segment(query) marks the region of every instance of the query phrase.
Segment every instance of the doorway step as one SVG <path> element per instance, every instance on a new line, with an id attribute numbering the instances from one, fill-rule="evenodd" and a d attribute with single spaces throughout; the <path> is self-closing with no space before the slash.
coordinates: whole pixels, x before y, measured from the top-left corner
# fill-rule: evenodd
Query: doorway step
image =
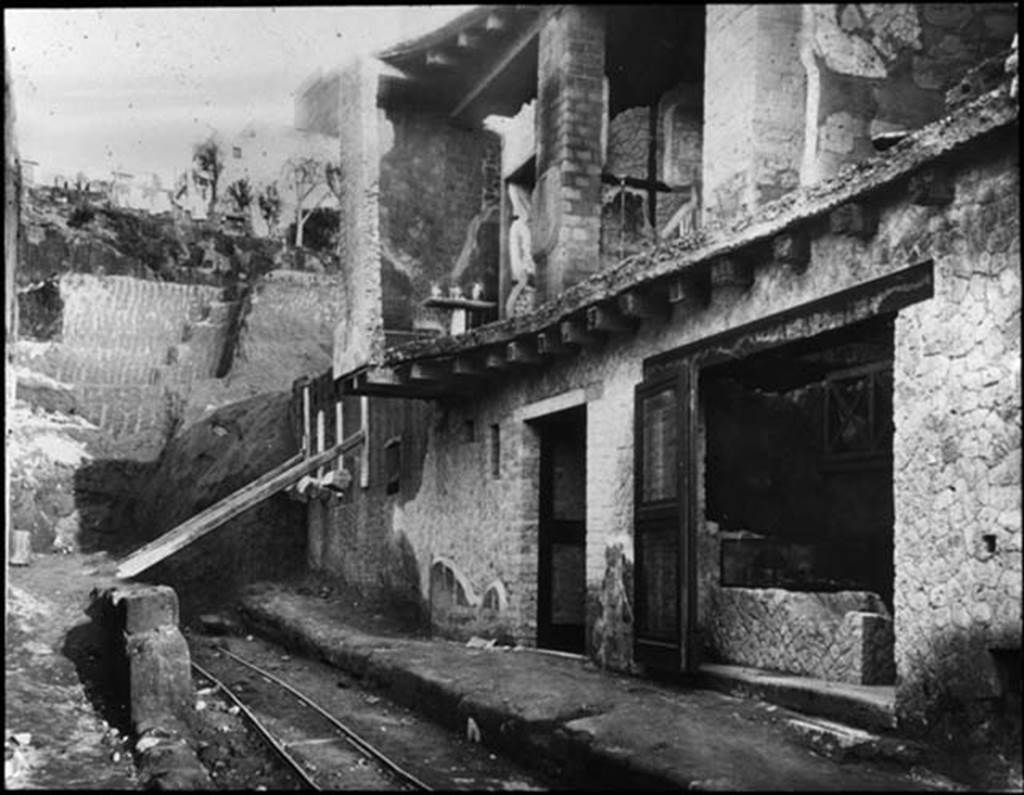
<path id="1" fill-rule="evenodd" d="M 761 700 L 800 714 L 779 717 L 786 731 L 797 740 L 821 755 L 843 762 L 854 759 L 896 763 L 925 771 L 919 764 L 926 758 L 926 748 L 923 744 L 895 734 L 897 723 L 894 709 L 895 687 L 891 685 L 861 685 L 817 679 L 742 666 L 706 663 L 699 666 L 698 685 L 732 694 Z M 943 785 L 950 783 L 943 777 L 928 771 L 926 778 L 934 784 Z"/>
<path id="2" fill-rule="evenodd" d="M 704 663 L 699 668 L 699 683 L 703 686 L 732 694 L 756 698 L 807 714 L 819 716 L 871 731 L 890 731 L 896 727 L 895 703 L 895 685 L 865 685 L 825 680 L 736 665 Z"/>

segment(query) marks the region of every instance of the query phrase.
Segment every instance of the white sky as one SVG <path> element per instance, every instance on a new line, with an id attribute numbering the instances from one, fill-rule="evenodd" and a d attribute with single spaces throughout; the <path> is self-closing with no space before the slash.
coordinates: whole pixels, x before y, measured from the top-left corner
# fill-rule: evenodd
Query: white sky
<path id="1" fill-rule="evenodd" d="M 189 165 L 191 145 L 214 130 L 231 137 L 250 121 L 292 124 L 294 91 L 312 71 L 338 65 L 356 53 L 375 50 L 437 27 L 472 6 L 285 7 L 30 9 L 4 9 L 5 42 L 14 103 L 16 138 L 20 157 L 40 162 L 37 178 L 47 182 L 56 171 L 71 176 L 81 170 L 91 177 L 107 177 L 114 167 L 137 173 L 155 171 L 166 183 Z"/>

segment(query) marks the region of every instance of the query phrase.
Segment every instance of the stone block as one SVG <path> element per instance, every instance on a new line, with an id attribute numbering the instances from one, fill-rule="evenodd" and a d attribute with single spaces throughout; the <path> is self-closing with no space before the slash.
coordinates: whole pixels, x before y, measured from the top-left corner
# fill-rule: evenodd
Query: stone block
<path id="1" fill-rule="evenodd" d="M 166 626 L 149 631 L 126 636 L 125 651 L 128 663 L 132 723 L 139 734 L 166 724 L 171 717 L 182 715 L 191 705 L 192 691 L 189 649 L 183 636 L 176 627 Z"/>
<path id="2" fill-rule="evenodd" d="M 127 634 L 132 635 L 146 632 L 164 627 L 177 627 L 179 619 L 178 599 L 174 590 L 167 586 L 156 586 L 141 585 L 117 588 L 112 591 L 110 597 L 111 603 L 116 609 L 121 628 Z"/>

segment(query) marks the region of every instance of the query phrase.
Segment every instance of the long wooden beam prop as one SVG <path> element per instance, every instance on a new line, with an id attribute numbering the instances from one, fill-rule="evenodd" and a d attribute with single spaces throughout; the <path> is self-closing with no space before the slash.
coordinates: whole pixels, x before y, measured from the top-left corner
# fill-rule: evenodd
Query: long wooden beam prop
<path id="1" fill-rule="evenodd" d="M 137 550 L 121 561 L 115 575 L 122 578 L 134 577 L 253 506 L 297 481 L 302 477 L 343 454 L 364 440 L 364 433 L 360 430 L 331 448 L 306 458 L 301 455 L 292 458 L 149 543 Z"/>

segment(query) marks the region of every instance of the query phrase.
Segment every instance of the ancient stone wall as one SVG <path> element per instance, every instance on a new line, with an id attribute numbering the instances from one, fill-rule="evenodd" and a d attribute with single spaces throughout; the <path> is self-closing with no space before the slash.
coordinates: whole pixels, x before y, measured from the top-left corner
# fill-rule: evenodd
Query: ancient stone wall
<path id="1" fill-rule="evenodd" d="M 936 298 L 901 311 L 896 324 L 894 478 L 896 519 L 895 546 L 896 659 L 901 681 L 897 706 L 902 717 L 933 727 L 941 717 L 975 726 L 1002 699 L 1011 697 L 991 652 L 1016 649 L 1018 672 L 1021 643 L 1021 295 L 1019 172 L 1016 154 L 960 171 L 954 203 L 945 212 L 918 212 L 936 261 Z"/>
<path id="2" fill-rule="evenodd" d="M 892 684 L 894 677 L 892 650 L 893 640 L 893 621 L 876 595 L 867 592 L 805 593 L 776 589 L 716 588 L 711 591 L 710 620 L 705 629 L 718 659 L 728 662 L 825 679 L 862 684 Z"/>
<path id="3" fill-rule="evenodd" d="M 922 716 L 933 703 L 970 705 L 977 712 L 1000 696 L 998 671 L 987 649 L 1020 649 L 1020 584 L 1019 175 L 1013 138 L 995 137 L 949 167 L 953 191 L 917 178 L 912 191 L 905 182 L 871 199 L 880 214 L 876 232 L 853 234 L 821 224 L 812 227 L 808 268 L 795 270 L 782 261 L 759 260 L 750 286 L 722 289 L 713 284 L 710 305 L 678 304 L 670 320 L 645 322 L 635 334 L 610 338 L 599 350 L 587 350 L 527 374 L 511 372 L 463 402 L 429 403 L 423 421 L 428 436 L 419 490 L 384 516 L 416 568 L 423 598 L 427 598 L 432 564 L 442 556 L 479 595 L 497 579 L 507 592 L 506 622 L 519 642 L 534 642 L 536 629 L 538 435 L 529 420 L 575 405 L 587 406 L 587 527 L 588 649 L 610 666 L 625 669 L 632 665 L 631 571 L 633 508 L 633 388 L 641 381 L 643 359 L 867 283 L 915 264 L 930 263 L 935 295 L 898 312 L 895 343 L 895 634 L 899 708 L 903 716 Z M 705 629 L 716 620 L 711 573 L 718 570 L 717 525 L 706 521 L 699 532 L 700 620 Z M 879 298 L 803 322 L 801 335 L 810 336 L 885 312 Z M 489 428 L 500 431 L 499 477 L 491 475 Z"/>
<path id="4" fill-rule="evenodd" d="M 230 320 L 229 303 L 222 300 L 223 288 L 149 281 L 127 276 L 96 276 L 88 274 L 65 274 L 58 283 L 63 303 L 62 330 L 58 339 L 19 346 L 18 363 L 63 384 L 73 395 L 72 411 L 90 421 L 113 438 L 134 437 L 139 444 L 138 457 L 155 457 L 173 426 L 178 400 L 186 394 L 195 380 L 213 377 L 222 358 Z"/>

